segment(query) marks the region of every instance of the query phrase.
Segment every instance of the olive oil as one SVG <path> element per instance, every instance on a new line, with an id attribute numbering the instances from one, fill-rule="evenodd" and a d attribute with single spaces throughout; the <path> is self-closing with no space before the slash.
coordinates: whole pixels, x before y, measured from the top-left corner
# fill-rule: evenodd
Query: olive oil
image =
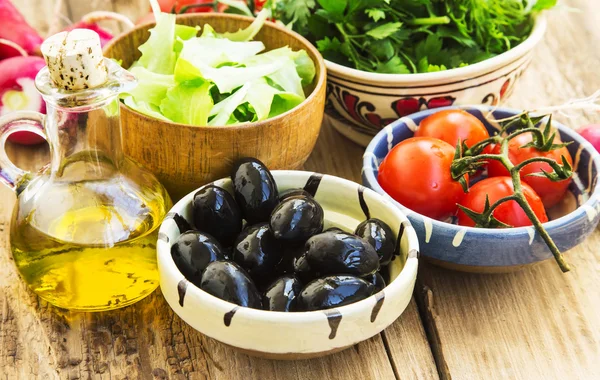
<path id="1" fill-rule="evenodd" d="M 42 69 L 36 77 L 36 87 L 46 103 L 46 115 L 31 113 L 16 113 L 0 121 L 0 132 L 26 130 L 43 136 L 49 142 L 51 162 L 36 174 L 27 172 L 13 166 L 0 146 L 0 181 L 16 191 L 17 199 L 11 223 L 11 247 L 15 263 L 23 279 L 31 290 L 53 305 L 70 310 L 89 311 L 111 310 L 131 304 L 150 294 L 158 285 L 158 272 L 155 255 L 159 226 L 172 204 L 169 195 L 154 175 L 123 154 L 119 94 L 130 91 L 136 84 L 135 77 L 115 63 L 102 57 L 98 34 L 80 31 L 53 36 L 46 47 L 46 58 L 51 67 Z M 64 72 L 80 74 L 66 76 Z"/>
<path id="2" fill-rule="evenodd" d="M 19 203 L 14 215 L 14 224 L 11 230 L 11 243 L 14 260 L 23 278 L 30 288 L 42 298 L 59 307 L 84 311 L 108 310 L 132 304 L 151 293 L 158 285 L 158 273 L 156 267 L 156 246 L 158 227 L 166 210 L 171 206 L 166 193 L 156 201 L 143 201 L 143 194 L 132 195 L 133 189 L 115 180 L 62 184 L 53 183 L 40 199 L 33 198 L 28 202 Z M 102 188 L 104 194 L 98 194 L 97 188 Z"/>

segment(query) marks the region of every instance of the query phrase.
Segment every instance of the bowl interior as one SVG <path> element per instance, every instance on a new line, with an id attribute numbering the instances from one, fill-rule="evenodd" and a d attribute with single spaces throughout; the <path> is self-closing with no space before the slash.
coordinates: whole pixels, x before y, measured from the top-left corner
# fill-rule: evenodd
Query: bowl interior
<path id="1" fill-rule="evenodd" d="M 396 207 L 377 193 L 353 182 L 332 176 L 300 171 L 272 171 L 280 192 L 290 189 L 302 188 L 311 193 L 324 209 L 325 224 L 323 228 L 338 227 L 348 232 L 353 232 L 359 223 L 370 217 L 375 217 L 387 223 L 393 231 L 397 231 L 396 237 L 400 236 L 398 248 L 394 257 L 384 273 L 390 280 L 387 289 L 391 286 L 399 286 L 396 281 L 403 271 L 408 259 L 416 260 L 418 253 L 418 240 L 406 216 Z M 177 269 L 169 253 L 171 246 L 180 234 L 176 221 L 178 215 L 190 222 L 192 221 L 192 206 L 193 192 L 186 196 L 174 206 L 161 226 L 160 235 L 163 241 L 168 241 L 168 251 L 159 247 L 159 254 L 168 254 L 167 262 L 169 267 L 177 272 L 179 276 L 183 278 Z M 230 179 L 226 178 L 211 183 L 224 188 L 232 194 L 232 183 Z M 349 308 L 364 301 L 341 307 L 336 309 Z M 214 299 L 233 307 L 234 305 L 213 297 Z"/>
<path id="2" fill-rule="evenodd" d="M 324 64 L 321 56 L 309 42 L 299 35 L 271 22 L 266 22 L 254 38 L 255 41 L 262 41 L 265 46 L 265 51 L 287 46 L 294 50 L 306 50 L 316 66 L 316 74 L 314 82 L 304 88 L 306 96 L 310 95 L 320 82 L 320 78 L 324 75 Z M 121 60 L 123 68 L 129 68 L 133 62 L 140 58 L 141 54 L 138 48 L 149 38 L 150 34 L 149 30 L 155 26 L 154 22 L 141 25 L 118 37 L 105 47 L 104 51 L 105 57 Z M 202 27 L 206 24 L 210 24 L 218 33 L 229 32 L 235 32 L 248 26 L 252 23 L 253 19 L 248 17 L 226 14 L 209 13 L 205 14 L 190 14 L 178 15 L 176 23 L 181 25 Z"/>
<path id="3" fill-rule="evenodd" d="M 597 186 L 597 180 L 600 169 L 600 157 L 593 147 L 576 133 L 560 123 L 553 122 L 554 127 L 557 128 L 563 142 L 572 142 L 567 148 L 573 159 L 574 176 L 566 194 L 561 202 L 547 211 L 550 223 L 567 216 L 590 200 L 592 196 L 599 196 L 600 190 Z M 447 107 L 433 110 L 424 111 L 410 116 L 402 118 L 386 127 L 374 138 L 368 147 L 364 157 L 363 174 L 367 183 L 378 192 L 385 194 L 384 190 L 379 186 L 377 179 L 379 165 L 392 148 L 403 140 L 413 137 L 414 133 L 421 121 L 433 113 L 446 109 L 455 109 L 460 107 Z M 522 111 L 503 108 L 494 108 L 482 106 L 476 107 L 461 107 L 482 121 L 490 134 L 497 133 L 500 129 L 500 124 L 496 121 L 516 115 Z M 456 217 L 446 222 L 456 223 Z M 475 180 L 486 178 L 485 173 Z"/>

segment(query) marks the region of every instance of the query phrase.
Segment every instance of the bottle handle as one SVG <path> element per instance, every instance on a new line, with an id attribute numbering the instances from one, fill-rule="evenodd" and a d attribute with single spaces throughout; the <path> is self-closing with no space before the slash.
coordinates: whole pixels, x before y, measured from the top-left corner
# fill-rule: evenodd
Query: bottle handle
<path id="1" fill-rule="evenodd" d="M 0 182 L 4 184 L 13 190 L 18 192 L 18 189 L 23 180 L 27 179 L 31 173 L 21 169 L 12 163 L 6 152 L 6 141 L 11 134 L 18 132 L 29 132 L 37 134 L 46 140 L 48 140 L 44 131 L 45 115 L 34 111 L 16 111 L 0 117 Z"/>

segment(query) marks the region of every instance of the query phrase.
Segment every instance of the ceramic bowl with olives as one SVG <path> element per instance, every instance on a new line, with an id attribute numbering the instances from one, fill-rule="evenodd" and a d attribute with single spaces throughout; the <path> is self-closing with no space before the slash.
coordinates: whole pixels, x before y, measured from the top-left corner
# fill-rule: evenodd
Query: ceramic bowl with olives
<path id="1" fill-rule="evenodd" d="M 195 329 L 222 342 L 259 356 L 283 359 L 305 358 L 338 351 L 375 335 L 397 319 L 409 302 L 417 273 L 418 241 L 411 224 L 402 212 L 378 194 L 355 183 L 331 176 L 299 171 L 269 171 L 259 160 L 248 158 L 235 163 L 230 177 L 204 186 L 184 198 L 174 206 L 161 226 L 158 243 L 158 259 L 162 292 L 173 310 Z"/>

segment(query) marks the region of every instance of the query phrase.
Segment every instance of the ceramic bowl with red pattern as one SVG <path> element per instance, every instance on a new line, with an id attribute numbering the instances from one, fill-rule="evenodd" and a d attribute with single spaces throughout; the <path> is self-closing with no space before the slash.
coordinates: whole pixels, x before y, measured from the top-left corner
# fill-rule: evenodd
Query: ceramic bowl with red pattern
<path id="1" fill-rule="evenodd" d="M 366 147 L 370 141 L 383 127 L 400 118 L 426 109 L 469 104 L 500 105 L 512 92 L 516 83 L 531 62 L 534 47 L 543 39 L 547 24 L 546 18 L 539 16 L 530 36 L 520 44 L 507 52 L 481 62 L 464 67 L 437 72 L 412 74 L 384 74 L 362 71 L 343 66 L 326 60 L 327 74 L 328 105 L 326 109 L 327 117 L 334 128 L 350 139 Z"/>

